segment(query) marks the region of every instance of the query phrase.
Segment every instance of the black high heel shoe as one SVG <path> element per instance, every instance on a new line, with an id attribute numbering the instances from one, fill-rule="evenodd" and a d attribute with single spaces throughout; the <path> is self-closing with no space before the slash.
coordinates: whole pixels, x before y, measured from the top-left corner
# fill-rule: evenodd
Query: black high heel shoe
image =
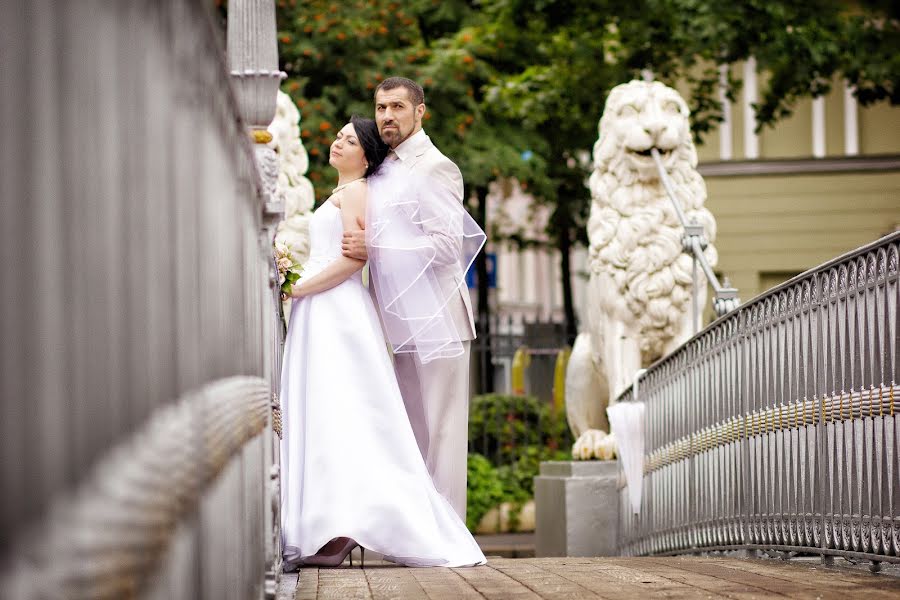
<path id="1" fill-rule="evenodd" d="M 360 545 L 351 538 L 347 538 L 346 542 L 337 552 L 323 555 L 318 554 L 305 558 L 302 563 L 304 566 L 337 567 L 341 565 L 348 555 L 350 555 L 350 565 L 352 568 L 352 550 Z M 364 548 L 361 547 L 361 568 L 364 568 Z"/>

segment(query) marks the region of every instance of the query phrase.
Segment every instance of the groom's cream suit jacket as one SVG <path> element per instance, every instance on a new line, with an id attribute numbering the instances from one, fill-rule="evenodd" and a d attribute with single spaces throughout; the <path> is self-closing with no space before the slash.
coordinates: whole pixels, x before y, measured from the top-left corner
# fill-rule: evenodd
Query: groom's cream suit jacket
<path id="1" fill-rule="evenodd" d="M 453 292 L 453 298 L 447 306 L 461 341 L 475 339 L 475 325 L 469 292 L 464 280 L 465 274 L 462 270 L 464 266 L 460 264 L 461 251 L 458 239 L 439 229 L 429 229 L 426 224 L 425 230 L 436 251 L 435 272 L 446 296 Z M 424 131 L 420 130 L 395 148 L 393 152 L 404 167 L 411 172 L 413 171 L 423 178 L 428 186 L 441 186 L 462 204 L 464 192 L 463 179 L 459 168 L 434 145 Z M 428 193 L 423 193 L 420 209 L 423 216 L 428 217 Z"/>

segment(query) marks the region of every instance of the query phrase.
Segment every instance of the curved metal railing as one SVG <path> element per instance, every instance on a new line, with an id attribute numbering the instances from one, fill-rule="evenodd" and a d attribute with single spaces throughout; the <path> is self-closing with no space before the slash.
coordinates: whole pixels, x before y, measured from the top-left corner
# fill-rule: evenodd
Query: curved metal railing
<path id="1" fill-rule="evenodd" d="M 898 261 L 900 233 L 895 233 L 798 276 L 718 319 L 679 349 L 647 370 L 640 380 L 640 401 L 645 402 L 644 480 L 640 514 L 630 514 L 624 488 L 620 500 L 619 550 L 624 555 L 671 554 L 721 549 L 780 550 L 864 558 L 876 565 L 883 561 L 900 562 L 900 387 L 897 382 L 900 347 L 897 317 L 900 288 Z M 620 396 L 619 401 L 634 401 L 633 387 Z"/>

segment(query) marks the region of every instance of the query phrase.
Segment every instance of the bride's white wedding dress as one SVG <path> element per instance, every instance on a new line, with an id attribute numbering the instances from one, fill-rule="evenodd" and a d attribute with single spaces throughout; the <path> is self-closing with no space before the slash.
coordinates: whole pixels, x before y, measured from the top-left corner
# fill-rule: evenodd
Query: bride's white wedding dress
<path id="1" fill-rule="evenodd" d="M 465 566 L 485 563 L 484 555 L 451 505 L 436 491 L 418 448 L 404 407 L 375 306 L 358 272 L 334 288 L 293 302 L 285 347 L 281 383 L 284 438 L 281 443 L 282 477 L 282 526 L 285 561 L 295 562 L 315 553 L 334 537 L 348 537 L 392 561 L 411 566 Z M 317 209 L 310 221 L 311 253 L 301 278 L 311 277 L 340 255 L 343 227 L 339 208 L 329 200 Z"/>

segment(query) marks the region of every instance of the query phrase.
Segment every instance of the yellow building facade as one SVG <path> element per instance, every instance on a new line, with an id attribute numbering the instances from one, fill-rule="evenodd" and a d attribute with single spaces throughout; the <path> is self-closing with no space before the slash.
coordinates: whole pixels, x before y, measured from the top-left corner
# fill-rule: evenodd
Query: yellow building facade
<path id="1" fill-rule="evenodd" d="M 717 219 L 718 272 L 728 277 L 745 301 L 788 278 L 900 228 L 900 108 L 883 103 L 869 107 L 859 107 L 848 87 L 836 79 L 829 95 L 816 99 L 799 101 L 792 115 L 757 133 L 752 103 L 756 101 L 762 76 L 751 62 L 731 66 L 732 75 L 743 80 L 743 88 L 733 102 L 725 102 L 725 120 L 698 145 L 700 167 L 708 189 L 707 206 Z"/>

